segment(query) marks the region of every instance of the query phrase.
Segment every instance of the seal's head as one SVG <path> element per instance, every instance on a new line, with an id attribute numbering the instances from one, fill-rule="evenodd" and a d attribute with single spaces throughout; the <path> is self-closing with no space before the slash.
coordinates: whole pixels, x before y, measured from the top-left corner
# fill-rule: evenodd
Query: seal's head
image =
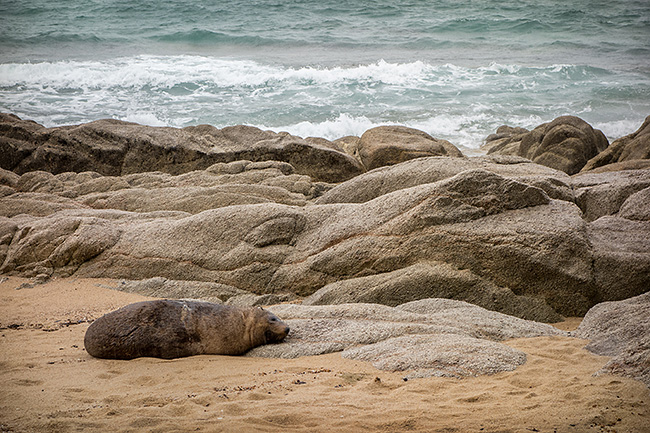
<path id="1" fill-rule="evenodd" d="M 265 343 L 276 343 L 281 341 L 288 335 L 290 328 L 275 315 L 269 311 L 259 308 L 257 312 L 259 320 L 264 325 L 264 333 Z"/>

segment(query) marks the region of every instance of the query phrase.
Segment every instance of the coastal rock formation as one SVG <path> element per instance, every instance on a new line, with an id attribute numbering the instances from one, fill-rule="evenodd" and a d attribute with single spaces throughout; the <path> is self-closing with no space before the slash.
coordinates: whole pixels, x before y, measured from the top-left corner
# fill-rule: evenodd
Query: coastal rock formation
<path id="1" fill-rule="evenodd" d="M 497 286 L 466 269 L 460 270 L 442 262 L 432 262 L 430 263 L 420 263 L 398 270 L 381 274 L 343 280 L 329 284 L 304 300 L 302 305 L 323 305 L 353 303 L 374 303 L 392 306 L 397 306 L 413 301 L 429 298 L 440 298 L 461 300 L 486 308 L 530 320 L 542 322 L 556 322 L 562 318 L 547 304 L 541 299 L 528 296 L 517 296 L 509 289 Z"/>
<path id="2" fill-rule="evenodd" d="M 527 134 L 515 133 L 505 139 L 500 144 L 492 146 L 488 153 L 507 154 L 513 154 L 527 158 L 536 163 L 563 171 L 571 175 L 577 173 L 584 167 L 588 160 L 606 149 L 608 145 L 607 139 L 601 131 L 593 129 L 588 123 L 575 116 L 561 116 L 550 122 L 538 126 Z"/>
<path id="3" fill-rule="evenodd" d="M 496 134 L 491 134 L 485 139 L 485 143 L 481 146 L 481 150 L 489 154 L 493 153 L 503 155 L 518 155 L 519 147 L 524 136 L 530 132 L 529 130 L 519 127 L 512 127 L 507 125 L 503 125 L 496 129 Z"/>
<path id="4" fill-rule="evenodd" d="M 589 172 L 577 174 L 571 178 L 570 183 L 575 192 L 575 202 L 583 212 L 586 220 L 593 221 L 603 216 L 613 215 L 617 214 L 624 204 L 633 194 L 650 187 L 650 170 L 622 170 L 624 171 L 599 173 Z"/>
<path id="5" fill-rule="evenodd" d="M 577 337 L 592 340 L 585 348 L 596 354 L 613 357 L 600 371 L 601 373 L 618 374 L 640 380 L 650 387 L 650 292 L 642 295 L 621 301 L 601 303 L 590 309 L 579 327 L 573 334 Z"/>
<path id="6" fill-rule="evenodd" d="M 380 126 L 367 131 L 361 136 L 357 146 L 353 152 L 357 154 L 364 167 L 368 170 L 384 166 L 395 164 L 416 158 L 428 156 L 439 156 L 462 157 L 462 153 L 452 144 L 445 140 L 437 139 L 422 131 L 401 126 Z"/>
<path id="7" fill-rule="evenodd" d="M 526 355 L 499 342 L 513 338 L 568 334 L 551 326 L 529 321 L 490 311 L 464 302 L 445 299 L 424 299 L 394 307 L 365 303 L 322 306 L 310 306 L 286 304 L 270 307 L 271 311 L 283 319 L 292 330 L 283 343 L 254 349 L 246 356 L 257 356 L 290 358 L 342 351 L 342 357 L 370 361 L 376 368 L 393 371 L 405 371 L 405 378 L 436 376 L 464 377 L 512 370 L 526 361 Z"/>
<path id="8" fill-rule="evenodd" d="M 296 174 L 294 168 L 286 163 L 275 161 L 252 162 L 248 161 L 237 161 L 230 163 L 217 163 L 204 170 L 198 170 L 175 176 L 160 172 L 138 173 L 122 176 L 103 176 L 95 172 L 74 173 L 70 172 L 55 175 L 42 171 L 28 172 L 15 179 L 13 188 L 7 187 L 3 198 L 0 193 L 0 215 L 9 217 L 23 213 L 38 216 L 44 216 L 65 209 L 93 208 L 98 209 L 113 209 L 136 212 L 148 212 L 165 210 L 186 212 L 194 214 L 205 210 L 235 205 L 262 203 L 280 203 L 303 207 L 308 201 L 330 188 L 328 184 L 313 182 L 309 176 Z"/>
<path id="9" fill-rule="evenodd" d="M 611 143 L 611 145 L 588 161 L 581 171 L 584 172 L 611 164 L 629 162 L 627 163 L 638 162 L 650 159 L 650 116 L 648 116 L 637 131 L 624 137 L 618 139 Z M 649 165 L 650 162 L 646 161 Z"/>
<path id="10" fill-rule="evenodd" d="M 650 221 L 650 186 L 629 196 L 625 201 L 621 207 L 618 215 L 623 218 L 630 220 L 645 221 Z"/>
<path id="11" fill-rule="evenodd" d="M 570 185 L 571 178 L 563 172 L 532 163 L 524 158 L 513 156 L 492 155 L 481 157 L 459 158 L 436 157 L 420 158 L 392 166 L 382 167 L 360 175 L 329 190 L 316 200 L 316 204 L 347 203 L 361 203 L 369 201 L 385 194 L 419 185 L 436 182 L 453 176 L 463 171 L 476 169 L 485 170 L 511 179 L 520 181 L 537 187 L 545 191 L 551 198 L 569 201 L 573 201 L 573 191 Z"/>
<path id="12" fill-rule="evenodd" d="M 153 297 L 173 299 L 199 299 L 208 302 L 246 307 L 272 305 L 293 300 L 297 297 L 291 293 L 256 295 L 248 291 L 222 284 L 202 281 L 171 280 L 161 277 L 156 277 L 143 280 L 120 280 L 117 285 L 105 286 L 111 289 Z"/>
<path id="13" fill-rule="evenodd" d="M 0 114 L 0 167 L 21 174 L 31 171 L 41 170 L 53 173 L 93 171 L 110 176 L 153 171 L 160 171 L 172 174 L 178 174 L 206 168 L 216 163 L 242 160 L 259 161 L 274 160 L 288 162 L 300 173 L 321 181 L 338 182 L 346 180 L 361 173 L 363 169 L 356 159 L 342 152 L 312 143 L 285 133 L 276 133 L 242 125 L 220 129 L 207 125 L 194 126 L 184 128 L 152 127 L 111 119 L 100 120 L 81 125 L 52 128 L 46 128 L 31 121 L 22 120 L 13 115 Z"/>
<path id="14" fill-rule="evenodd" d="M 4 257 L 0 272 L 25 275 L 48 274 L 140 279 L 162 277 L 174 280 L 211 281 L 259 294 L 290 293 L 305 297 L 334 282 L 344 287 L 374 276 L 389 293 L 395 283 L 404 292 L 400 295 L 374 294 L 373 303 L 390 298 L 407 301 L 419 296 L 451 296 L 479 302 L 486 307 L 540 320 L 555 320 L 556 315 L 538 301 L 542 300 L 560 314 L 579 314 L 613 293 L 641 294 L 647 285 L 640 271 L 647 269 L 648 247 L 635 242 L 620 242 L 614 255 L 607 232 L 609 226 L 628 221 L 618 217 L 590 228 L 573 202 L 550 199 L 543 189 L 482 169 L 464 170 L 452 177 L 383 194 L 367 202 L 298 206 L 271 202 L 220 207 L 193 214 L 180 211 L 127 212 L 113 209 L 67 209 L 42 217 L 24 214 L 3 220 L 2 250 Z M 635 257 L 625 263 L 638 281 L 621 281 L 613 267 L 626 257 Z M 404 288 L 421 278 L 432 286 L 416 290 Z M 451 293 L 445 289 L 452 282 L 463 282 L 465 289 Z M 592 268 L 594 256 L 608 265 L 605 272 Z M 645 236 L 645 222 L 638 222 L 639 227 L 629 236 Z M 409 269 L 420 269 L 411 280 Z M 603 241 L 594 243 L 592 235 Z M 607 296 L 602 282 L 607 281 Z M 593 248 L 602 244 L 602 251 Z"/>
<path id="15" fill-rule="evenodd" d="M 650 288 L 650 250 L 647 191 L 650 183 L 646 170 L 611 173 L 583 173 L 574 176 L 518 157 L 493 154 L 485 157 L 423 157 L 376 169 L 335 185 L 314 180 L 287 162 L 275 160 L 217 163 L 181 174 L 156 171 L 113 176 L 92 172 L 52 173 L 34 170 L 21 175 L 0 170 L 0 272 L 12 275 L 86 276 L 134 280 L 199 281 L 239 291 L 222 294 L 219 289 L 183 286 L 167 293 L 247 305 L 312 296 L 306 302 L 315 304 L 357 302 L 383 303 L 391 306 L 423 298 L 446 297 L 473 302 L 488 309 L 542 321 L 555 321 L 562 315 L 580 315 L 599 302 L 639 295 Z M 24 121 L 24 128 L 44 128 Z"/>
<path id="16" fill-rule="evenodd" d="M 604 300 L 621 300 L 649 291 L 650 269 L 649 255 L 650 235 L 650 221 L 635 221 L 619 217 L 608 216 L 600 218 L 588 225 L 588 235 L 593 247 L 593 255 L 594 277 L 599 283 L 599 299 Z M 648 209 L 647 202 L 644 209 Z"/>
<path id="17" fill-rule="evenodd" d="M 232 297 L 244 295 L 248 294 L 249 292 L 222 284 L 209 282 L 173 280 L 161 277 L 154 277 L 149 279 L 137 280 L 121 280 L 116 285 L 108 286 L 109 288 L 129 293 L 135 293 L 147 296 L 172 299 L 200 299 L 208 302 L 217 303 L 224 303 Z"/>

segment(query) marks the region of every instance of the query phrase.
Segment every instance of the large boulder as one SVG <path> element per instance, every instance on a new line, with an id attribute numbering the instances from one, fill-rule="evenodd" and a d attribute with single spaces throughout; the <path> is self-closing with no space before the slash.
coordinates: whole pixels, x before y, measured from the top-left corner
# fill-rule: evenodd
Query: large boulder
<path id="1" fill-rule="evenodd" d="M 591 173 L 598 173 L 613 172 L 625 170 L 635 170 L 650 169 L 650 159 L 639 159 L 635 160 L 629 160 L 621 162 L 613 163 L 605 165 L 592 169 L 587 172 Z"/>
<path id="2" fill-rule="evenodd" d="M 633 298 L 615 302 L 604 302 L 591 308 L 573 335 L 577 337 L 592 340 L 585 348 L 596 354 L 613 357 L 599 372 L 601 373 L 618 374 L 640 380 L 650 387 L 650 292 Z"/>
<path id="3" fill-rule="evenodd" d="M 303 305 L 322 305 L 352 303 L 375 303 L 392 306 L 396 306 L 417 300 L 429 298 L 441 298 L 462 300 L 480 306 L 530 320 L 542 322 L 556 322 L 562 318 L 546 303 L 541 299 L 528 296 L 517 296 L 510 289 L 498 287 L 468 270 L 459 270 L 443 262 L 420 263 L 398 270 L 381 274 L 343 280 L 328 284 L 303 301 Z"/>
<path id="4" fill-rule="evenodd" d="M 442 156 L 463 157 L 461 151 L 448 141 L 434 138 L 422 131 L 401 126 L 379 126 L 366 131 L 360 138 L 358 145 L 354 150 L 367 170 L 371 170 L 378 167 L 395 164 L 416 158 L 428 156 Z"/>
<path id="5" fill-rule="evenodd" d="M 617 216 L 630 220 L 645 221 L 650 221 L 650 186 L 629 196 L 622 205 Z"/>
<path id="6" fill-rule="evenodd" d="M 507 125 L 503 125 L 496 129 L 496 134 L 491 134 L 485 139 L 485 143 L 481 146 L 481 150 L 489 154 L 494 153 L 504 155 L 518 155 L 519 147 L 524 136 L 530 132 L 529 130 L 519 127 L 512 127 Z"/>
<path id="7" fill-rule="evenodd" d="M 270 307 L 271 311 L 283 318 L 292 330 L 283 343 L 256 348 L 246 355 L 255 356 L 291 358 L 341 351 L 343 357 L 371 362 L 379 369 L 405 372 L 405 378 L 435 376 L 466 377 L 512 370 L 526 361 L 526 355 L 499 342 L 513 338 L 558 335 L 568 335 L 552 326 L 524 320 L 491 311 L 463 302 L 444 299 L 425 299 L 396 307 L 362 303 L 324 306 L 282 305 Z"/>
<path id="8" fill-rule="evenodd" d="M 571 175 L 577 173 L 584 167 L 588 160 L 607 148 L 608 144 L 607 138 L 600 130 L 596 130 L 583 120 L 574 116 L 561 116 L 550 122 L 538 126 L 526 134 L 514 134 L 499 146 L 494 146 L 490 149 L 490 153 L 513 154 L 527 158 L 536 163 L 562 171 Z"/>
<path id="9" fill-rule="evenodd" d="M 627 170 L 615 172 L 606 172 L 600 173 L 590 172 L 580 173 L 571 177 L 570 184 L 575 192 L 575 202 L 582 210 L 586 220 L 593 221 L 603 216 L 613 215 L 617 214 L 627 199 L 635 193 L 650 187 L 650 170 Z"/>
<path id="10" fill-rule="evenodd" d="M 593 275 L 599 286 L 597 300 L 602 301 L 613 301 L 620 300 L 635 296 L 650 290 L 650 221 L 636 221 L 618 217 L 607 216 L 598 219 L 587 226 L 588 235 L 593 247 Z"/>
<path id="11" fill-rule="evenodd" d="M 284 133 L 279 134 L 248 126 L 236 126 L 220 129 L 207 125 L 203 125 L 184 128 L 152 127 L 110 119 L 96 121 L 81 125 L 52 128 L 46 128 L 29 121 L 22 120 L 12 115 L 1 115 L 0 120 L 0 167 L 22 174 L 30 171 L 41 170 L 53 173 L 93 171 L 112 176 L 151 171 L 161 171 L 173 174 L 179 174 L 194 170 L 204 169 L 218 162 L 230 162 L 239 160 L 262 161 L 272 160 L 288 162 L 295 167 L 298 173 L 308 175 L 315 179 L 330 182 L 340 182 L 361 173 L 363 169 L 356 159 L 342 152 Z"/>
<path id="12" fill-rule="evenodd" d="M 636 132 L 616 140 L 606 149 L 602 151 L 588 161 L 581 171 L 587 171 L 612 164 L 619 163 L 650 159 L 650 116 L 648 116 L 640 127 Z"/>
<path id="13" fill-rule="evenodd" d="M 492 155 L 488 156 L 461 158 L 435 157 L 419 158 L 396 165 L 378 168 L 358 176 L 336 186 L 317 199 L 316 203 L 320 204 L 341 203 L 363 203 L 392 192 L 423 184 L 436 182 L 454 176 L 463 171 L 475 169 L 484 170 L 543 189 L 552 198 L 573 201 L 573 193 L 571 185 L 571 179 L 566 173 L 536 164 L 520 157 L 513 156 Z"/>

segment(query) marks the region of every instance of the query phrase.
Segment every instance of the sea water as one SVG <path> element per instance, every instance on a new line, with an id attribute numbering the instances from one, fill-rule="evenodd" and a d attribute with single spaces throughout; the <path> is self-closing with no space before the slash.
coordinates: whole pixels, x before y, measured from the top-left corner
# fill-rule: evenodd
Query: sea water
<path id="1" fill-rule="evenodd" d="M 650 112 L 650 2 L 646 0 L 609 1 L 591 0 L 430 0 L 317 0 L 134 1 L 112 0 L 0 0 L 0 110 L 50 126 L 81 123 L 103 118 L 114 118 L 156 126 L 227 125 L 246 124 L 303 136 L 318 136 L 333 139 L 348 135 L 359 135 L 372 126 L 398 124 L 417 128 L 464 148 L 475 149 L 502 124 L 531 128 L 562 115 L 578 115 L 612 139 L 635 131 Z"/>

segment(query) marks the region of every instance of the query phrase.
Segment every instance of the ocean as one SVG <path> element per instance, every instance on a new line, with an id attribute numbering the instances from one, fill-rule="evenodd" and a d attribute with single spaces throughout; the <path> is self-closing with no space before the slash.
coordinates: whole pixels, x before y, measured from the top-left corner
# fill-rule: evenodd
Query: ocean
<path id="1" fill-rule="evenodd" d="M 110 117 L 149 125 L 181 127 L 206 123 L 219 127 L 242 124 L 300 135 L 333 138 L 359 134 L 377 125 L 398 124 L 421 129 L 438 138 L 446 139 L 466 150 L 478 149 L 485 137 L 504 124 L 531 128 L 565 114 L 577 115 L 604 132 L 611 140 L 636 130 L 650 112 L 650 2 L 646 0 L 609 1 L 591 0 L 560 1 L 440 0 L 326 0 L 134 1 L 112 0 L 0 0 L 0 110 L 50 126 L 74 124 Z"/>

